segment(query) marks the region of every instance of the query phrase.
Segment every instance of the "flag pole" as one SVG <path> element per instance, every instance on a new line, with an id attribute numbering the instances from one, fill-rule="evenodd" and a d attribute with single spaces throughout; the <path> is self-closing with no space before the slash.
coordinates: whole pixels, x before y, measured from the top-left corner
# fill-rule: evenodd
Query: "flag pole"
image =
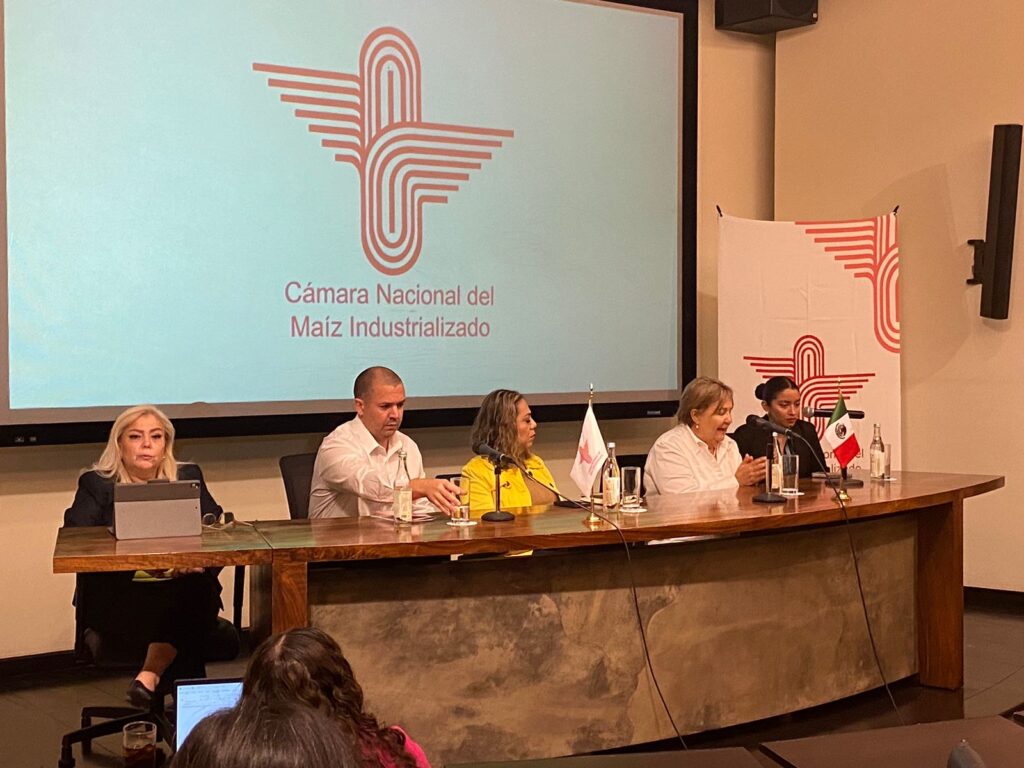
<path id="1" fill-rule="evenodd" d="M 590 513 L 583 523 L 592 528 L 600 525 L 604 522 L 600 516 L 596 513 L 596 500 L 592 487 L 589 494 L 590 498 Z M 589 385 L 588 408 L 592 408 L 594 396 L 594 385 L 592 381 Z"/>

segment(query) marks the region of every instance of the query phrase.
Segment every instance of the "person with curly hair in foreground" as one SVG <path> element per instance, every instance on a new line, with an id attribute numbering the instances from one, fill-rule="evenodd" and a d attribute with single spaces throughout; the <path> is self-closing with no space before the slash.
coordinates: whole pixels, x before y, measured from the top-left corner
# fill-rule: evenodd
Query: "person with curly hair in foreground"
<path id="1" fill-rule="evenodd" d="M 363 768 L 431 768 L 423 749 L 399 727 L 383 725 L 365 709 L 363 692 L 338 644 L 326 632 L 313 628 L 298 628 L 270 637 L 257 648 L 249 662 L 243 684 L 241 703 L 260 708 L 303 705 L 325 712 L 339 723 L 346 736 L 356 746 Z"/>
<path id="2" fill-rule="evenodd" d="M 343 732 L 328 714 L 299 705 L 264 708 L 242 701 L 235 707 L 209 715 L 196 725 L 170 763 L 169 768 L 329 768 L 362 768 Z"/>

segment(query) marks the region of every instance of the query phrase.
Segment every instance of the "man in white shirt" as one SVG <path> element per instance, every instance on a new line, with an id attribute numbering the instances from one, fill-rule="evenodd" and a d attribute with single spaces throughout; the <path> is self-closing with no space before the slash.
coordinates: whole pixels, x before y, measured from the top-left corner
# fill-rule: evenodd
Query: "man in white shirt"
<path id="1" fill-rule="evenodd" d="M 448 513 L 457 505 L 457 488 L 447 480 L 425 478 L 420 450 L 412 439 L 398 431 L 403 417 L 406 395 L 400 376 L 388 368 L 377 366 L 363 371 L 355 380 L 354 389 L 356 417 L 338 427 L 323 440 L 315 460 L 309 503 L 309 518 L 391 515 L 394 481 L 400 465 L 399 450 L 405 451 L 413 499 L 423 506 L 428 502 Z"/>

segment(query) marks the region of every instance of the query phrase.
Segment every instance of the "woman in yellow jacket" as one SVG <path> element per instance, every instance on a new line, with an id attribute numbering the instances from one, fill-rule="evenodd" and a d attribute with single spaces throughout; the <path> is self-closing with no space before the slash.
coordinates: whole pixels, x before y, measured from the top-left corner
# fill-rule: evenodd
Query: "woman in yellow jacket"
<path id="1" fill-rule="evenodd" d="M 507 509 L 553 503 L 557 489 L 552 475 L 542 460 L 531 452 L 537 427 L 525 398 L 516 391 L 500 389 L 489 393 L 483 400 L 473 425 L 471 436 L 471 446 L 481 441 L 502 453 L 514 458 L 521 465 L 503 468 L 500 475 L 502 508 Z M 477 455 L 462 468 L 462 475 L 471 478 L 470 499 L 471 514 L 476 517 L 495 508 L 495 468 L 492 460 Z M 520 467 L 524 468 L 538 483 L 525 477 Z"/>

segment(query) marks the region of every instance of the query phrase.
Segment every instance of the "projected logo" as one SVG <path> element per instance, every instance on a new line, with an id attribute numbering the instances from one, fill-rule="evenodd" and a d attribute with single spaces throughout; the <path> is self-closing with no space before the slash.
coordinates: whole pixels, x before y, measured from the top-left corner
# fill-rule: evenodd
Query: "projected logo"
<path id="1" fill-rule="evenodd" d="M 352 164 L 359 172 L 362 246 L 367 259 L 378 271 L 391 276 L 404 274 L 417 262 L 423 247 L 423 207 L 430 203 L 448 203 L 450 195 L 492 156 L 492 151 L 514 136 L 514 131 L 426 121 L 421 114 L 421 67 L 418 51 L 409 37 L 397 28 L 385 27 L 374 31 L 365 39 L 360 53 L 358 74 L 253 62 L 253 71 L 269 73 L 268 86 L 281 91 L 281 102 L 297 105 L 294 116 L 308 123 L 308 132 L 321 137 L 320 145 L 332 151 L 335 162 Z"/>

